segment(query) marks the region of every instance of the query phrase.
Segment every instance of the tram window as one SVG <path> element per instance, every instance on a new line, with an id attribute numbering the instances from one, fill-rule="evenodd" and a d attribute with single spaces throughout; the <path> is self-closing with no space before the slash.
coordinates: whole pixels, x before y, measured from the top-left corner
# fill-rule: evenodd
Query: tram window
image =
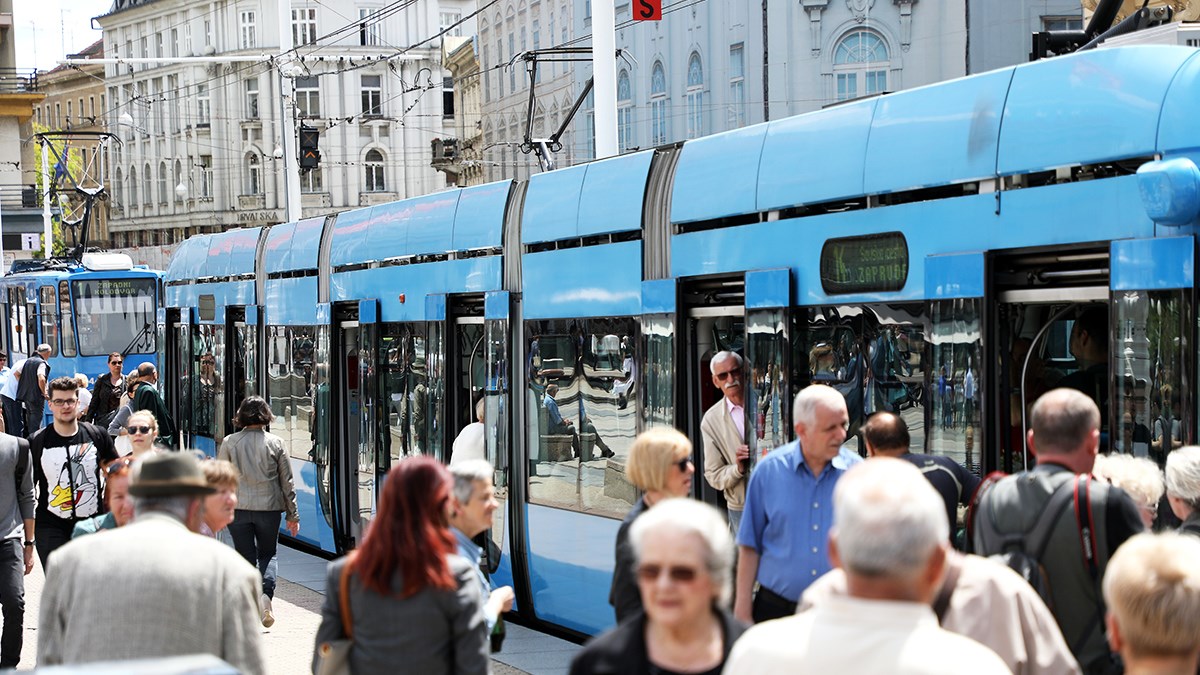
<path id="1" fill-rule="evenodd" d="M 428 401 L 428 387 L 425 358 L 425 324 L 407 324 L 387 323 L 380 327 L 382 361 L 379 365 L 383 373 L 383 399 L 386 403 L 386 416 L 387 434 L 384 438 L 384 445 L 393 466 L 402 458 L 421 454 L 427 450 L 427 434 L 425 420 Z"/>
<path id="2" fill-rule="evenodd" d="M 26 308 L 24 294 L 24 288 L 20 287 L 8 288 L 9 322 L 11 335 L 10 344 L 14 354 L 12 362 L 15 364 L 19 360 L 18 356 L 24 356 L 30 354 L 29 337 L 29 332 L 26 320 Z"/>
<path id="3" fill-rule="evenodd" d="M 930 454 L 948 456 L 977 474 L 982 472 L 983 464 L 981 454 L 983 443 L 981 424 L 980 392 L 987 390 L 982 379 L 982 337 L 980 321 L 982 301 L 976 298 L 932 302 L 931 363 L 930 420 L 928 450 Z"/>
<path id="4" fill-rule="evenodd" d="M 637 358 L 631 360 L 628 378 L 622 383 L 613 386 L 626 391 L 626 401 L 638 395 L 639 388 L 637 368 L 642 367 L 645 381 L 643 389 L 646 399 L 642 408 L 643 423 L 645 428 L 658 425 L 673 426 L 675 422 L 674 406 L 675 328 L 673 316 L 668 314 L 644 317 L 642 334 L 644 360 L 640 366 Z"/>
<path id="5" fill-rule="evenodd" d="M 59 298 L 58 311 L 60 316 L 62 356 L 75 357 L 77 353 L 75 340 L 74 319 L 70 300 L 69 285 L 67 281 L 60 281 L 58 286 Z"/>
<path id="6" fill-rule="evenodd" d="M 202 324 L 197 326 L 193 336 L 191 379 L 190 389 L 192 400 L 191 412 L 193 416 L 195 436 L 209 440 L 200 444 L 217 446 L 224 437 L 227 422 L 224 418 L 224 389 L 222 378 L 225 371 L 225 327 L 218 325 Z"/>
<path id="7" fill-rule="evenodd" d="M 41 286 L 39 290 L 39 295 L 41 319 L 41 341 L 51 345 L 54 355 L 59 353 L 58 317 L 57 313 L 58 305 L 54 286 Z"/>
<path id="8" fill-rule="evenodd" d="M 634 351 L 639 338 L 637 320 L 630 318 L 527 321 L 525 333 L 528 357 L 527 422 L 530 471 L 529 492 L 531 502 L 618 518 L 623 517 L 637 498 L 636 491 L 626 478 L 625 463 L 637 429 L 637 406 L 626 396 L 622 402 L 621 387 L 631 375 L 625 367 L 637 361 Z"/>
<path id="9" fill-rule="evenodd" d="M 267 336 L 267 394 L 275 419 L 272 425 L 272 432 L 283 438 L 291 456 L 297 459 L 312 461 L 314 453 L 314 440 L 311 420 L 313 407 L 311 390 L 313 342 L 313 326 L 267 326 L 266 330 Z"/>
<path id="10" fill-rule="evenodd" d="M 80 353 L 86 356 L 105 355 L 115 351 L 122 352 L 127 349 L 136 354 L 153 354 L 156 349 L 156 280 L 149 278 L 123 278 L 119 279 L 89 279 L 72 281 L 72 287 Z"/>
<path id="11" fill-rule="evenodd" d="M 1189 301 L 1189 290 L 1165 290 L 1161 291 L 1125 291 L 1115 298 L 1112 306 L 1118 331 L 1109 348 L 1115 377 L 1110 378 L 1114 386 L 1114 416 L 1110 445 L 1113 450 L 1150 458 L 1162 465 L 1172 450 L 1194 442 L 1192 435 L 1197 412 L 1195 393 L 1186 374 L 1193 371 L 1196 355 L 1187 350 L 1196 317 L 1194 305 Z"/>

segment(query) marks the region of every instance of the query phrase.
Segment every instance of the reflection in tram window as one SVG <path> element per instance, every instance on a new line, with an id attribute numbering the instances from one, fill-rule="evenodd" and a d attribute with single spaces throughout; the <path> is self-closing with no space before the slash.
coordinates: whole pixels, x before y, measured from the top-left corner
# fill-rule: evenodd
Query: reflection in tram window
<path id="1" fill-rule="evenodd" d="M 228 421 L 224 419 L 224 389 L 217 374 L 225 372 L 225 330 L 223 326 L 208 324 L 197 325 L 193 336 L 192 355 L 193 361 L 189 372 L 190 386 L 184 386 L 190 393 L 192 404 L 190 408 L 194 423 L 194 443 L 199 450 L 215 453 L 216 447 L 226 434 Z"/>
<path id="2" fill-rule="evenodd" d="M 928 454 L 949 456 L 977 474 L 982 472 L 981 445 L 981 418 L 978 403 L 984 384 L 981 380 L 982 338 L 980 322 L 981 300 L 976 298 L 932 302 L 932 330 L 929 337 L 932 348 L 932 411 Z"/>
<path id="3" fill-rule="evenodd" d="M 838 390 L 846 400 L 850 419 L 847 447 L 862 454 L 856 432 L 867 416 L 876 411 L 890 411 L 902 416 L 910 430 L 912 451 L 916 452 L 931 451 L 926 444 L 926 408 L 929 402 L 925 392 L 926 376 L 926 341 L 930 331 L 923 304 L 884 305 L 871 305 L 813 308 L 793 314 L 793 328 L 799 339 L 793 341 L 793 390 L 797 391 L 812 383 L 824 383 Z"/>
<path id="4" fill-rule="evenodd" d="M 314 341 L 315 328 L 311 326 L 268 326 L 267 331 L 268 386 L 267 392 L 272 411 L 276 418 L 272 424 L 272 431 L 284 439 L 291 456 L 297 459 L 312 461 L 314 454 L 314 437 L 311 429 L 313 413 L 311 382 L 313 377 Z"/>
<path id="5" fill-rule="evenodd" d="M 656 426 L 675 426 L 674 404 L 675 325 L 672 315 L 662 314 L 644 317 L 643 330 L 644 375 L 645 383 L 642 389 L 645 396 L 642 408 L 644 428 Z M 628 396 L 637 396 L 638 391 L 636 367 L 637 359 L 632 357 L 628 370 L 628 377 L 613 388 L 627 390 L 624 394 L 627 398 L 618 400 L 618 409 L 624 409 L 628 404 Z"/>
<path id="6" fill-rule="evenodd" d="M 791 431 L 787 422 L 790 418 L 790 398 L 785 377 L 786 353 L 790 348 L 786 323 L 786 312 L 781 309 L 747 311 L 746 324 L 747 336 L 745 362 L 748 379 L 746 402 L 748 414 L 748 439 L 753 457 L 761 457 L 765 452 L 788 443 Z"/>
<path id="7" fill-rule="evenodd" d="M 629 380 L 634 376 L 630 364 L 637 361 L 635 350 L 638 339 L 637 321 L 630 318 L 533 321 L 526 324 L 526 340 L 530 378 L 527 394 L 530 464 L 529 493 L 531 502 L 621 518 L 636 500 L 635 490 L 625 477 L 625 460 L 637 429 L 637 405 L 630 405 Z"/>
<path id="8" fill-rule="evenodd" d="M 400 459 L 421 454 L 426 451 L 425 413 L 428 402 L 428 390 L 425 357 L 424 324 L 397 324 L 393 323 L 380 326 L 383 360 L 379 365 L 383 373 L 383 400 L 386 404 L 386 422 L 387 434 L 384 439 L 387 455 L 394 466 Z"/>

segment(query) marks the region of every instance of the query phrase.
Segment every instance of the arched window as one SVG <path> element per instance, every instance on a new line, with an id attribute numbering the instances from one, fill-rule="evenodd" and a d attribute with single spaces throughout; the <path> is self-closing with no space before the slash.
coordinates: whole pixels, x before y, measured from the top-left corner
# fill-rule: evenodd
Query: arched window
<path id="1" fill-rule="evenodd" d="M 384 155 L 378 150 L 372 149 L 367 152 L 365 156 L 365 191 L 370 192 L 381 192 L 386 191 L 386 187 L 384 173 Z"/>
<path id="2" fill-rule="evenodd" d="M 881 93 L 887 91 L 887 75 L 890 65 L 889 51 L 883 40 L 874 32 L 860 29 L 852 32 L 843 37 L 834 49 L 833 66 L 837 88 L 837 100 L 844 100 Z"/>
<path id="3" fill-rule="evenodd" d="M 129 173 L 129 192 L 130 196 L 129 203 L 129 207 L 136 207 L 138 204 L 138 183 L 136 167 L 131 167 Z"/>
<path id="4" fill-rule="evenodd" d="M 617 85 L 618 140 L 619 152 L 626 152 L 634 146 L 632 115 L 633 111 L 632 90 L 630 79 L 627 71 L 621 70 L 618 76 Z"/>
<path id="5" fill-rule="evenodd" d="M 686 96 L 687 102 L 687 138 L 696 138 L 704 134 L 703 94 L 704 80 L 702 63 L 698 53 L 693 52 L 689 58 L 688 67 Z"/>
<path id="6" fill-rule="evenodd" d="M 143 203 L 148 206 L 153 202 L 153 175 L 151 166 L 148 162 L 144 164 L 143 177 Z"/>
<path id="7" fill-rule="evenodd" d="M 245 164 L 246 194 L 251 195 L 263 194 L 261 161 L 256 153 L 251 152 L 246 155 Z"/>
<path id="8" fill-rule="evenodd" d="M 661 62 L 655 62 L 652 72 L 651 91 L 650 103 L 652 114 L 652 145 L 659 145 L 667 143 L 668 108 L 667 91 L 665 71 Z"/>
<path id="9" fill-rule="evenodd" d="M 181 162 L 177 159 L 174 165 L 174 169 L 172 185 L 172 190 L 175 191 L 179 185 L 183 183 L 183 178 Z M 175 201 L 182 203 L 184 197 L 177 190 L 175 196 Z"/>
<path id="10" fill-rule="evenodd" d="M 168 190 L 167 171 L 166 162 L 164 161 L 159 164 L 158 183 L 158 200 L 160 204 L 167 204 L 169 201 Z"/>
<path id="11" fill-rule="evenodd" d="M 114 205 L 118 210 L 124 206 L 123 202 L 124 192 L 123 176 L 121 168 L 117 167 L 114 173 L 114 179 L 112 183 L 113 189 L 113 199 Z"/>

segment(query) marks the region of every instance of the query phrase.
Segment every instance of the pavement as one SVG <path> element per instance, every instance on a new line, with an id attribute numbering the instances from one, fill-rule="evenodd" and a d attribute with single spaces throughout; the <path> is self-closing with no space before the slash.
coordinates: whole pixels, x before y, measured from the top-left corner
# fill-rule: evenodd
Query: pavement
<path id="1" fill-rule="evenodd" d="M 279 575 L 273 607 L 277 622 L 269 629 L 262 629 L 268 675 L 293 675 L 310 672 L 313 647 L 324 597 L 326 560 L 281 545 L 279 552 Z M 577 645 L 509 622 L 502 652 L 493 657 L 492 672 L 496 675 L 552 675 L 567 674 L 571 658 L 581 649 Z M 37 621 L 44 578 L 40 563 L 35 562 L 35 569 L 25 578 L 26 608 L 24 627 L 24 643 L 19 671 L 35 670 L 37 647 Z M 121 639 L 136 639 L 115 629 Z"/>

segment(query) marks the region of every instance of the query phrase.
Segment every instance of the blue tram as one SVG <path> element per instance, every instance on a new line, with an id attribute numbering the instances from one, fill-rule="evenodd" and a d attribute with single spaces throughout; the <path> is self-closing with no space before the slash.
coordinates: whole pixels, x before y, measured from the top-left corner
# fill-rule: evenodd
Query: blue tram
<path id="1" fill-rule="evenodd" d="M 36 261 L 19 271 L 11 272 L 0 278 L 0 302 L 8 322 L 2 341 L 11 366 L 31 354 L 41 342 L 51 345 L 53 352 L 48 360 L 52 376 L 86 374 L 92 379 L 108 370 L 108 356 L 115 351 L 124 355 L 126 372 L 145 362 L 155 363 L 157 348 L 156 314 L 160 303 L 161 273 L 132 263 L 128 255 L 116 253 L 86 253 L 78 260 L 54 259 L 42 262 Z"/>
<path id="2" fill-rule="evenodd" d="M 675 425 L 693 438 L 701 467 L 699 422 L 718 396 L 706 368 L 713 353 L 732 348 L 745 356 L 747 439 L 757 457 L 791 439 L 790 399 L 802 386 L 824 381 L 844 393 L 855 428 L 873 410 L 899 411 L 926 452 L 951 456 L 976 471 L 1020 469 L 1030 460 L 1023 443 L 1027 406 L 1044 389 L 1088 374 L 1102 407 L 1108 448 L 1157 458 L 1196 437 L 1195 258 L 1200 199 L 1200 138 L 1195 133 L 1200 52 L 1180 47 L 1135 47 L 1085 52 L 833 107 L 817 112 L 508 182 L 466 188 L 284 225 L 196 237 L 181 246 L 167 273 L 161 328 L 170 399 L 190 443 L 213 451 L 240 399 L 253 392 L 267 396 L 278 418 L 272 430 L 288 441 L 302 504 L 300 541 L 334 555 L 354 546 L 373 516 L 380 481 L 393 462 L 416 453 L 447 459 L 455 433 L 472 420 L 476 397 L 486 400 L 487 446 L 504 506 L 490 532 L 503 551 L 497 581 L 517 588 L 517 611 L 527 619 L 579 635 L 599 632 L 614 621 L 607 599 L 616 527 L 637 496 L 623 465 L 635 433 L 651 425 Z M 1103 346 L 1084 358 L 1073 325 L 1099 316 Z M 551 400 L 579 437 L 553 432 L 546 410 Z M 721 501 L 698 474 L 694 491 L 707 501 Z"/>

